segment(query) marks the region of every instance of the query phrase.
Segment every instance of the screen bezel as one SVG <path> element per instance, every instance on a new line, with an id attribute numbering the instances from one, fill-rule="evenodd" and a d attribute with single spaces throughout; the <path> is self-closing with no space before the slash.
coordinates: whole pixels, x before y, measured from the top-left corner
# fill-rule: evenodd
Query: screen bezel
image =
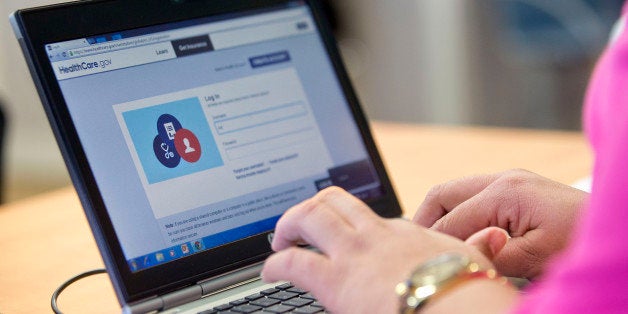
<path id="1" fill-rule="evenodd" d="M 154 295 L 159 295 L 213 276 L 262 261 L 272 252 L 265 233 L 168 263 L 133 273 L 129 268 L 83 148 L 45 50 L 45 44 L 132 29 L 224 14 L 285 5 L 291 0 L 233 0 L 227 1 L 201 0 L 174 1 L 170 0 L 106 0 L 102 1 L 76 2 L 34 9 L 20 10 L 14 16 L 23 38 L 19 38 L 36 85 L 71 177 L 83 206 L 119 299 L 122 305 Z M 304 1 L 311 8 L 321 39 L 324 44 L 371 159 L 381 182 L 385 196 L 367 203 L 380 215 L 386 217 L 398 217 L 402 212 L 374 143 L 367 121 L 354 92 L 327 22 L 316 0 Z M 119 17 L 111 24 L 111 16 Z M 136 15 L 130 12 L 143 12 Z"/>

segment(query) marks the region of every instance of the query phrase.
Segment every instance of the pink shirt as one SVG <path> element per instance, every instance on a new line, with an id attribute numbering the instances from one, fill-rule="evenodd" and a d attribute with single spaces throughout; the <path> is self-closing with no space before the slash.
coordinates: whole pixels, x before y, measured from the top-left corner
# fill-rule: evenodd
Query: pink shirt
<path id="1" fill-rule="evenodd" d="M 628 313 L 628 28 L 615 42 L 610 44 L 599 61 L 589 86 L 585 107 L 585 128 L 595 154 L 595 161 L 592 191 L 588 210 L 580 225 L 570 246 L 551 266 L 545 277 L 524 296 L 515 313 Z M 623 17 L 628 17 L 628 2 L 624 7 Z"/>

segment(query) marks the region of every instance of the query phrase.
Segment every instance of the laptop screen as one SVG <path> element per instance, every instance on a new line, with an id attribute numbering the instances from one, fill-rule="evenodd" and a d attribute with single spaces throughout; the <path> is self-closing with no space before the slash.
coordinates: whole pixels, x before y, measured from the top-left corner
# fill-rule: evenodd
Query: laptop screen
<path id="1" fill-rule="evenodd" d="M 45 48 L 78 135 L 131 272 L 137 272 L 271 230 L 280 216 L 290 207 L 330 185 L 341 186 L 364 200 L 377 198 L 385 192 L 377 174 L 309 8 L 299 0 L 278 7 L 95 35 L 62 42 L 46 43 Z"/>

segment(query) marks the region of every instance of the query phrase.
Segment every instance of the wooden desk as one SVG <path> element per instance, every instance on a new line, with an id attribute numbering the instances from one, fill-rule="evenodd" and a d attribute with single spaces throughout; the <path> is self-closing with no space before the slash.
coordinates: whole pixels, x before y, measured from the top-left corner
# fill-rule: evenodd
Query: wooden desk
<path id="1" fill-rule="evenodd" d="M 467 175 L 494 172 L 517 167 L 531 170 L 564 183 L 571 183 L 590 174 L 592 159 L 583 136 L 576 133 L 482 128 L 423 126 L 383 123 L 374 123 L 373 128 L 380 150 L 384 158 L 407 216 L 411 216 L 431 186 L 448 180 Z M 103 265 L 74 190 L 70 187 L 0 207 L 0 310 L 1 314 L 20 313 L 50 313 L 50 296 L 55 288 L 70 277 L 87 270 L 99 268 Z M 58 305 L 67 313 L 119 313 L 119 306 L 106 275 L 98 275 L 75 283 L 62 294 Z"/>

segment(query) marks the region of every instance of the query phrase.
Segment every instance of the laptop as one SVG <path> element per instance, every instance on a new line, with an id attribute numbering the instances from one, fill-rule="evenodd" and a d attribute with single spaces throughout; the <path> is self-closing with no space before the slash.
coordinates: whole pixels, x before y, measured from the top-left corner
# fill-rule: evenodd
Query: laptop
<path id="1" fill-rule="evenodd" d="M 11 21 L 114 288 L 124 313 L 212 313 L 222 310 L 246 312 L 262 310 L 262 303 L 271 303 L 271 311 L 315 312 L 324 310 L 310 294 L 288 283 L 263 284 L 258 276 L 264 261 L 272 252 L 270 243 L 276 222 L 287 209 L 331 185 L 340 186 L 368 203 L 382 217 L 398 217 L 401 211 L 331 33 L 317 1 L 285 0 L 105 0 L 82 1 L 16 11 L 11 17 Z"/>

